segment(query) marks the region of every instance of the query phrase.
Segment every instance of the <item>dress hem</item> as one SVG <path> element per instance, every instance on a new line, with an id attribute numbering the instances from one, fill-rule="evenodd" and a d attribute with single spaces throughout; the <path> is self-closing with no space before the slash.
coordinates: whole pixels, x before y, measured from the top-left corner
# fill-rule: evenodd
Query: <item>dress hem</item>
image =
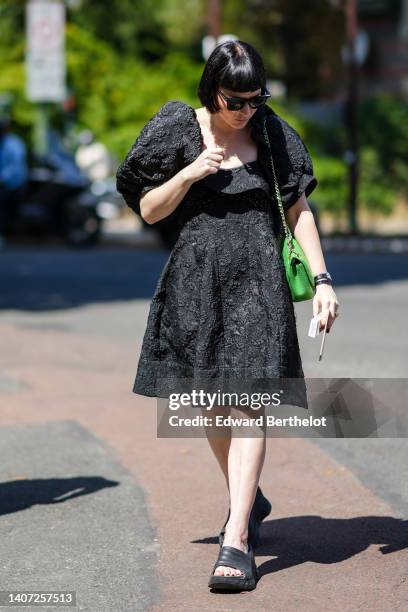
<path id="1" fill-rule="evenodd" d="M 254 389 L 250 385 L 254 385 L 257 390 L 260 386 L 263 392 L 270 391 L 271 382 L 275 385 L 273 389 L 276 393 L 276 381 L 279 380 L 280 385 L 285 389 L 285 397 L 290 399 L 286 400 L 291 403 L 290 397 L 294 403 L 304 408 L 308 408 L 305 380 L 303 370 L 299 371 L 297 376 L 279 375 L 271 368 L 257 369 L 254 373 L 254 368 L 248 367 L 225 368 L 201 369 L 196 368 L 188 375 L 184 373 L 175 373 L 159 376 L 159 365 L 172 368 L 176 365 L 168 362 L 152 361 L 139 361 L 141 369 L 143 367 L 143 373 L 138 372 L 133 385 L 132 392 L 139 395 L 147 397 L 168 398 L 170 394 L 175 393 L 188 392 L 192 389 L 198 389 L 203 388 L 207 392 L 213 393 L 218 391 L 229 392 L 253 393 Z"/>

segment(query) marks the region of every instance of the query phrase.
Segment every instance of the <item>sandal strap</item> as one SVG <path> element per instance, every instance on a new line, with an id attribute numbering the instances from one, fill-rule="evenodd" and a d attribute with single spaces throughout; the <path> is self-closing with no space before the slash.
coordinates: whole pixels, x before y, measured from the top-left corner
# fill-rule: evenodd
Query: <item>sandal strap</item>
<path id="1" fill-rule="evenodd" d="M 233 568 L 241 570 L 246 576 L 250 575 L 252 570 L 251 559 L 251 555 L 249 550 L 247 554 L 242 551 L 241 550 L 231 546 L 223 546 L 220 550 L 218 558 L 214 566 L 213 571 L 220 566 L 224 566 Z"/>

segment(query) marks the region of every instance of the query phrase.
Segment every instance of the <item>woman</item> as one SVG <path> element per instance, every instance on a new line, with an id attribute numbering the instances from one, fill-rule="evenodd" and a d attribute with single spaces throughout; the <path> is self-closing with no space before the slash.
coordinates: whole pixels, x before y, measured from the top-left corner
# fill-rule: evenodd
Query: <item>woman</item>
<path id="1" fill-rule="evenodd" d="M 306 199 L 317 185 L 308 151 L 297 132 L 265 103 L 268 97 L 264 65 L 260 56 L 250 44 L 235 39 L 217 46 L 206 63 L 198 89 L 198 96 L 203 106 L 196 109 L 181 101 L 168 101 L 145 125 L 117 172 L 117 187 L 130 207 L 152 225 L 163 220 L 176 222 L 180 233 L 159 280 L 151 305 L 133 390 L 140 395 L 165 397 L 188 379 L 198 386 L 220 388 L 226 380 L 233 385 L 244 380 L 304 377 L 299 350 L 294 309 L 278 243 L 280 220 L 270 161 L 272 155 L 287 222 L 304 251 L 314 275 L 319 276 L 313 300 L 313 315 L 325 310 L 329 330 L 337 314 L 338 302 L 327 272 L 315 223 Z M 259 524 L 270 513 L 271 505 L 258 486 L 265 455 L 265 432 L 261 435 L 240 438 L 207 436 L 226 479 L 230 500 L 230 512 L 220 534 L 220 551 L 209 582 L 210 588 L 249 590 L 256 587 L 257 574 L 253 551 L 259 540 Z"/>

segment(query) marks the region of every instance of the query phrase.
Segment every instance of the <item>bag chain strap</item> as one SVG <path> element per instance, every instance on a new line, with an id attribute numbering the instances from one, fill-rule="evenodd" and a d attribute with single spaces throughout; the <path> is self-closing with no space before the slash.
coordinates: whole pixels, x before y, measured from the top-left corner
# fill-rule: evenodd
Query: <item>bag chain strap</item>
<path id="1" fill-rule="evenodd" d="M 284 229 L 290 252 L 296 254 L 293 245 L 293 236 L 287 224 L 284 211 L 275 171 L 269 138 L 266 127 L 266 120 L 264 117 L 263 124 L 263 128 L 264 136 L 268 146 L 269 152 L 270 162 L 273 174 L 274 180 L 274 185 L 278 202 L 280 212 Z"/>

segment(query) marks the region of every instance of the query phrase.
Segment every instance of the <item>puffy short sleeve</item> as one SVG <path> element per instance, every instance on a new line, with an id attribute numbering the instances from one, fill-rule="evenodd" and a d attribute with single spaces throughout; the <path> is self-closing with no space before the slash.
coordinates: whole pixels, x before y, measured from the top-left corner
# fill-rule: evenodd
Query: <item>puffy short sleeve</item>
<path id="1" fill-rule="evenodd" d="M 296 203 L 304 192 L 307 198 L 318 185 L 318 179 L 314 176 L 313 163 L 310 154 L 305 144 L 296 130 L 280 117 L 278 117 L 278 138 L 274 130 L 276 146 L 272 148 L 276 171 L 277 169 L 279 187 L 284 210 L 287 211 L 290 207 Z M 271 145 L 273 141 L 272 136 Z"/>
<path id="2" fill-rule="evenodd" d="M 123 197 L 129 207 L 133 209 L 136 213 L 140 214 L 140 197 L 142 193 L 159 186 L 176 174 L 181 167 L 179 163 L 179 153 L 177 135 L 177 115 L 181 104 L 177 101 L 168 101 L 160 109 L 144 126 L 124 159 L 117 169 L 116 178 L 116 189 Z"/>

